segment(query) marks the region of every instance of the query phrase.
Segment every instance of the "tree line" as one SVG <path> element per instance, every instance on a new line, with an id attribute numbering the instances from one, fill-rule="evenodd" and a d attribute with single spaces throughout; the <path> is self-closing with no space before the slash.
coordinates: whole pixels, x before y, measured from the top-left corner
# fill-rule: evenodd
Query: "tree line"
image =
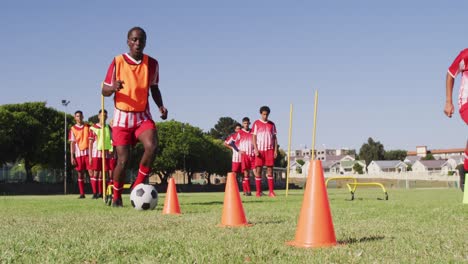
<path id="1" fill-rule="evenodd" d="M 74 116 L 46 106 L 46 102 L 26 102 L 28 103 L 0 105 L 0 150 L 0 164 L 20 161 L 24 163 L 28 181 L 33 181 L 32 168 L 37 165 L 46 168 L 62 169 L 66 157 L 69 165 L 68 133 L 70 126 L 74 124 Z M 200 172 L 204 172 L 209 182 L 211 174 L 225 175 L 231 169 L 231 150 L 224 147 L 223 142 L 233 131 L 237 121 L 229 117 L 221 117 L 215 126 L 207 132 L 193 125 L 173 120 L 157 123 L 159 140 L 159 144 L 156 158 L 153 164 L 153 173 L 157 175 L 163 183 L 167 182 L 168 177 L 178 170 L 186 172 L 189 185 L 194 174 Z M 132 151 L 128 169 L 137 171 L 139 158 L 142 154 L 143 149 L 141 144 L 137 144 Z M 285 167 L 286 163 L 285 159 L 286 153 L 280 150 L 274 166 Z M 65 117 L 67 121 L 67 154 L 64 153 L 64 128 Z M 97 115 L 89 117 L 88 122 L 92 124 L 98 122 Z"/>

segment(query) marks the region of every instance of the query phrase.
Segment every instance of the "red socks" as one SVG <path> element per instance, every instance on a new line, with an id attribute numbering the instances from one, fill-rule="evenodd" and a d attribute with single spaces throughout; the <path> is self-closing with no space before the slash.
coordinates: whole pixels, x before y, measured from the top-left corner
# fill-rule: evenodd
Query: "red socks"
<path id="1" fill-rule="evenodd" d="M 151 169 L 140 164 L 140 166 L 138 174 L 136 179 L 132 186 L 132 188 L 133 188 L 139 184 L 143 183 L 150 172 Z"/>
<path id="2" fill-rule="evenodd" d="M 98 194 L 102 194 L 103 192 L 103 185 L 102 180 L 102 176 L 101 174 L 98 176 L 97 185 Z"/>
<path id="3" fill-rule="evenodd" d="M 243 189 L 244 187 L 243 191 L 249 193 L 251 192 L 250 187 L 249 177 L 244 177 L 243 184 Z"/>
<path id="4" fill-rule="evenodd" d="M 114 180 L 113 189 L 113 201 L 121 200 L 121 197 L 123 189 L 123 183 L 115 181 Z"/>
<path id="5" fill-rule="evenodd" d="M 268 185 L 269 189 L 269 193 L 274 193 L 274 185 L 273 178 L 270 174 L 269 176 L 267 176 Z"/>
<path id="6" fill-rule="evenodd" d="M 93 175 L 91 178 L 90 176 L 90 181 L 92 189 L 92 193 L 95 194 L 96 194 L 97 182 L 96 178 Z"/>
<path id="7" fill-rule="evenodd" d="M 85 194 L 84 191 L 84 179 L 82 178 L 78 178 L 78 184 L 80 195 L 84 195 Z"/>
<path id="8" fill-rule="evenodd" d="M 256 191 L 257 196 L 260 196 L 261 190 L 261 182 L 262 178 L 260 177 L 255 177 Z"/>

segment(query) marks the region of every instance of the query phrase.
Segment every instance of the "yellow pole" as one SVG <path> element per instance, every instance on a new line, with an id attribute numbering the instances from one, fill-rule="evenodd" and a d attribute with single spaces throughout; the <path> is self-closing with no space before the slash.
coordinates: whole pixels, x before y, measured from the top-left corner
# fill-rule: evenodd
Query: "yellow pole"
<path id="1" fill-rule="evenodd" d="M 101 118 L 101 137 L 97 140 L 101 141 L 102 145 L 102 178 L 103 192 L 102 194 L 103 198 L 104 203 L 106 199 L 106 183 L 105 164 L 105 128 L 104 130 L 105 126 L 104 118 Z M 104 116 L 104 97 L 105 96 L 101 95 L 101 115 Z"/>
<path id="2" fill-rule="evenodd" d="M 289 184 L 290 166 L 290 161 L 291 145 L 292 127 L 292 122 L 293 106 L 294 105 L 290 104 L 290 114 L 289 129 L 288 144 L 287 163 L 286 182 L 286 197 L 288 196 Z"/>
<path id="3" fill-rule="evenodd" d="M 315 93 L 314 110 L 314 115 L 313 132 L 311 154 L 311 161 L 309 166 L 311 166 L 312 163 L 315 157 L 315 148 L 316 130 L 316 126 L 317 112 L 318 96 L 318 92 L 316 89 Z"/>

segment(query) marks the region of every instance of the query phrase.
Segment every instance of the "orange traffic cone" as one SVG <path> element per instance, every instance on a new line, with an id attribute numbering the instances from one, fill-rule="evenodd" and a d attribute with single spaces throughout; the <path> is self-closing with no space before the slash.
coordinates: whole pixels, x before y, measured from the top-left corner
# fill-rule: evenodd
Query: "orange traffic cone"
<path id="1" fill-rule="evenodd" d="M 322 165 L 320 160 L 313 160 L 310 165 L 306 187 L 302 206 L 296 232 L 295 240 L 286 243 L 289 245 L 297 247 L 310 248 L 335 246 L 337 244 L 332 219 L 327 192 L 325 185 Z"/>
<path id="2" fill-rule="evenodd" d="M 170 178 L 167 190 L 163 209 L 162 214 L 181 214 L 181 212 L 177 194 L 175 181 L 174 178 Z"/>
<path id="3" fill-rule="evenodd" d="M 227 179 L 227 184 L 226 182 L 223 210 L 221 224 L 220 226 L 225 227 L 234 227 L 249 226 L 253 225 L 247 222 L 244 211 L 235 175 L 233 173 L 229 173 Z"/>

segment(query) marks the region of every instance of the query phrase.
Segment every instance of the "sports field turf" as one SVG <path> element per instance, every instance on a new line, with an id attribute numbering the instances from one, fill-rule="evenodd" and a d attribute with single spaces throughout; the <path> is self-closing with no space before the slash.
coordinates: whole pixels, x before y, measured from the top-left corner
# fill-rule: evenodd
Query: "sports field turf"
<path id="1" fill-rule="evenodd" d="M 303 190 L 290 191 L 287 199 L 281 190 L 277 198 L 242 197 L 247 218 L 254 226 L 239 228 L 220 228 L 224 193 L 183 193 L 179 195 L 182 216 L 161 215 L 165 194 L 160 195 L 157 209 L 153 211 L 135 211 L 129 204 L 128 196 L 124 196 L 124 208 L 112 208 L 105 206 L 102 200 L 77 200 L 77 195 L 59 196 L 0 196 L 0 263 L 310 263 L 459 263 L 468 262 L 468 205 L 462 205 L 462 192 L 456 189 L 389 190 L 390 199 L 386 201 L 376 200 L 383 194 L 376 190 L 360 190 L 355 201 L 347 201 L 349 194 L 342 189 L 330 189 L 329 196 L 336 236 L 339 243 L 336 247 L 320 249 L 304 249 L 287 246 L 285 242 L 294 239 L 299 212 L 302 204 Z"/>

